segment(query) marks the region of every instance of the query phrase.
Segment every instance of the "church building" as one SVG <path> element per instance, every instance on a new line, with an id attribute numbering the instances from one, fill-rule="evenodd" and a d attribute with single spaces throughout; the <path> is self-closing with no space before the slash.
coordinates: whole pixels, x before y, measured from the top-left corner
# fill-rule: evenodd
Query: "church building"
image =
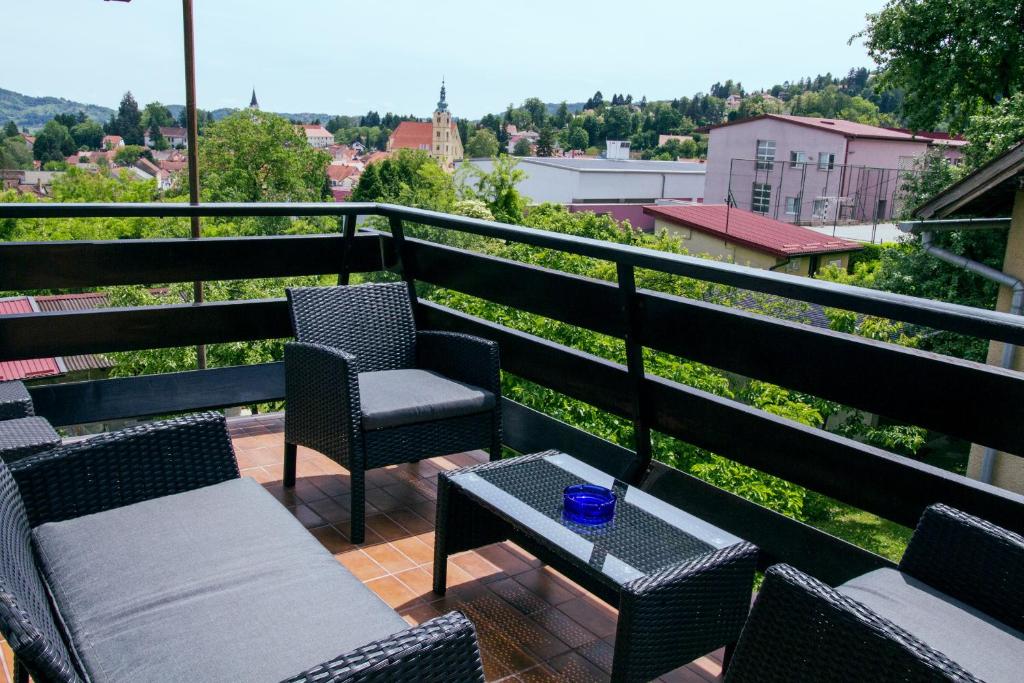
<path id="1" fill-rule="evenodd" d="M 391 152 L 401 149 L 412 149 L 426 151 L 434 158 L 439 160 L 444 168 L 454 168 L 455 162 L 463 159 L 463 146 L 457 126 L 453 120 L 446 101 L 446 88 L 442 82 L 439 101 L 430 122 L 405 121 L 400 123 L 389 138 L 386 151 Z"/>

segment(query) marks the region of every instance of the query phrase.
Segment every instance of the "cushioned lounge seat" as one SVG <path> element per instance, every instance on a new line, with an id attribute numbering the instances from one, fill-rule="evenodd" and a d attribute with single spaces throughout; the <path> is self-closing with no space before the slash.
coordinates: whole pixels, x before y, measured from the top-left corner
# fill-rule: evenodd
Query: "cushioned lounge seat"
<path id="1" fill-rule="evenodd" d="M 35 528 L 33 532 L 44 574 L 83 665 L 92 681 L 278 681 L 346 651 L 409 628 L 402 618 L 348 572 L 271 495 L 251 479 L 236 479 L 206 487 Z"/>
<path id="2" fill-rule="evenodd" d="M 980 679 L 992 683 L 1021 681 L 1024 677 L 1024 634 L 910 576 L 893 569 L 881 569 L 862 575 L 836 588 L 838 592 L 858 601 L 943 654 Z"/>
<path id="3" fill-rule="evenodd" d="M 367 430 L 388 428 L 469 415 L 492 410 L 495 405 L 495 395 L 489 391 L 464 383 L 448 379 L 435 372 L 416 369 L 400 369 L 361 373 L 358 376 L 363 428 Z"/>

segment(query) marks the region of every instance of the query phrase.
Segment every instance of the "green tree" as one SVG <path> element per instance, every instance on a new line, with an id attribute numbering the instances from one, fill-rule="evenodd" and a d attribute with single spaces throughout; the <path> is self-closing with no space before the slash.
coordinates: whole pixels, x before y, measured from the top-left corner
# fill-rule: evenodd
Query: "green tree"
<path id="1" fill-rule="evenodd" d="M 402 149 L 389 158 L 371 164 L 365 169 L 353 191 L 351 200 L 358 202 L 384 202 L 448 212 L 456 202 L 455 184 L 451 175 L 443 170 L 436 159 L 431 158 L 426 151 Z"/>
<path id="2" fill-rule="evenodd" d="M 566 141 L 568 149 L 573 150 L 584 150 L 588 148 L 590 143 L 590 137 L 586 130 L 581 126 L 570 126 L 567 132 Z"/>
<path id="3" fill-rule="evenodd" d="M 119 148 L 115 154 L 114 160 L 116 164 L 123 166 L 130 166 L 136 163 L 147 151 L 145 147 L 137 145 L 126 145 L 123 147 Z"/>
<path id="4" fill-rule="evenodd" d="M 522 108 L 529 114 L 530 122 L 535 128 L 540 129 L 547 124 L 547 105 L 541 100 L 535 97 L 531 97 L 524 102 Z"/>
<path id="5" fill-rule="evenodd" d="M 555 139 L 553 131 L 550 127 L 545 126 L 541 131 L 537 143 L 537 148 L 536 152 L 538 157 L 548 157 L 553 156 L 554 151 Z"/>
<path id="6" fill-rule="evenodd" d="M 993 107 L 985 108 L 971 118 L 964 134 L 970 143 L 965 149 L 966 166 L 970 169 L 979 167 L 1024 140 L 1024 92 L 1019 92 L 1010 97 L 1006 98 Z"/>
<path id="7" fill-rule="evenodd" d="M 99 149 L 102 143 L 103 134 L 104 135 L 102 126 L 98 123 L 92 120 L 88 120 L 74 126 L 70 131 L 75 143 L 79 149 L 84 148 L 95 150 Z"/>
<path id="8" fill-rule="evenodd" d="M 4 128 L 3 135 L 5 138 L 18 137 L 20 133 L 16 124 L 13 120 L 9 120 Z"/>
<path id="9" fill-rule="evenodd" d="M 0 169 L 15 170 L 30 170 L 33 166 L 33 156 L 24 140 L 19 137 L 7 137 L 0 140 Z"/>
<path id="10" fill-rule="evenodd" d="M 634 120 L 632 110 L 626 106 L 621 105 L 608 108 L 605 114 L 605 135 L 606 139 L 619 140 L 628 140 L 635 130 Z"/>
<path id="11" fill-rule="evenodd" d="M 141 115 L 140 123 L 144 130 L 150 130 L 153 126 L 162 127 L 171 127 L 176 125 L 176 121 L 168 108 L 160 102 L 157 101 L 147 104 Z"/>
<path id="12" fill-rule="evenodd" d="M 117 114 L 113 121 L 114 130 L 109 132 L 122 137 L 126 145 L 144 145 L 144 130 L 138 105 L 130 91 L 125 93 L 119 105 Z"/>
<path id="13" fill-rule="evenodd" d="M 150 148 L 158 150 L 168 150 L 170 145 L 158 126 L 154 123 L 149 126 L 148 137 L 150 141 Z"/>
<path id="14" fill-rule="evenodd" d="M 569 111 L 567 102 L 563 100 L 558 106 L 555 113 L 552 118 L 552 123 L 556 129 L 563 129 L 573 117 Z"/>
<path id="15" fill-rule="evenodd" d="M 533 151 L 531 143 L 529 139 L 525 137 L 520 137 L 513 146 L 513 156 L 526 157 L 533 155 Z"/>
<path id="16" fill-rule="evenodd" d="M 519 194 L 517 185 L 528 177 L 522 169 L 517 168 L 518 161 L 514 156 L 502 155 L 494 158 L 492 171 L 488 173 L 471 163 L 463 164 L 459 171 L 458 183 L 462 189 L 463 199 L 474 199 L 484 202 L 496 221 L 507 223 L 517 224 L 523 221 L 528 199 Z"/>
<path id="17" fill-rule="evenodd" d="M 43 163 L 50 161 L 62 161 L 68 156 L 77 151 L 77 147 L 67 127 L 51 119 L 43 128 L 36 138 L 33 148 L 33 157 Z"/>
<path id="18" fill-rule="evenodd" d="M 737 110 L 736 115 L 737 119 L 749 118 L 765 114 L 771 114 L 782 113 L 783 109 L 781 103 L 771 100 L 766 99 L 759 94 L 744 99 Z"/>
<path id="19" fill-rule="evenodd" d="M 303 202 L 324 200 L 325 173 L 330 160 L 327 152 L 310 147 L 292 123 L 282 117 L 266 112 L 245 110 L 233 114 L 209 126 L 199 145 L 199 167 L 203 201 L 220 202 Z"/>
<path id="20" fill-rule="evenodd" d="M 489 130 L 485 128 L 481 128 L 474 133 L 469 139 L 465 148 L 465 155 L 470 158 L 489 158 L 497 155 L 499 148 L 499 144 L 495 135 Z"/>
<path id="21" fill-rule="evenodd" d="M 992 105 L 1024 89 L 1024 4 L 1019 0 L 889 0 L 880 12 L 869 14 L 867 27 L 852 38 L 863 38 L 870 55 L 881 68 L 883 84 L 904 90 L 903 113 L 912 128 L 931 129 L 948 122 L 954 130 L 961 130 L 981 107 Z"/>

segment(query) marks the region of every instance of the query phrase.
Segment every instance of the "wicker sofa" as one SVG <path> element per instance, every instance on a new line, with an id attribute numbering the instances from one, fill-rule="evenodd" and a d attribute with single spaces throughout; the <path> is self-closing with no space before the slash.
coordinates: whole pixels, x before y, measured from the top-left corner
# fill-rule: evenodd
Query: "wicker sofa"
<path id="1" fill-rule="evenodd" d="M 479 448 L 489 449 L 492 461 L 501 456 L 501 396 L 498 346 L 494 342 L 463 334 L 416 330 L 409 287 L 402 282 L 351 286 L 294 288 L 287 289 L 296 341 L 285 346 L 286 391 L 284 484 L 291 487 L 295 482 L 297 446 L 301 445 L 323 453 L 349 470 L 351 479 L 351 539 L 354 544 L 364 542 L 365 470 Z"/>
<path id="2" fill-rule="evenodd" d="M 0 628 L 16 654 L 16 679 L 42 682 L 115 681 L 483 681 L 474 626 L 456 611 L 412 628 L 341 565 L 262 487 L 239 473 L 223 417 L 209 413 L 135 427 L 37 454 L 0 468 Z"/>
<path id="3" fill-rule="evenodd" d="M 944 505 L 933 505 L 926 510 L 897 569 L 879 569 L 832 588 L 790 566 L 777 565 L 768 569 L 761 589 L 740 638 L 725 679 L 731 683 L 797 681 L 986 681 L 990 683 L 1024 680 L 1024 537 Z"/>

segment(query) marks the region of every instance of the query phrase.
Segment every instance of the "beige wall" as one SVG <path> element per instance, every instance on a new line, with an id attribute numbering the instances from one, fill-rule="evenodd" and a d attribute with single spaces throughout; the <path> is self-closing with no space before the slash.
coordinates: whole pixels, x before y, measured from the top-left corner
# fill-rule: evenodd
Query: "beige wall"
<path id="1" fill-rule="evenodd" d="M 808 277 L 812 259 L 807 256 L 798 256 L 787 259 L 730 242 L 697 230 L 693 230 L 661 219 L 655 218 L 655 230 L 659 232 L 664 229 L 671 235 L 680 238 L 684 247 L 693 255 L 705 255 L 725 261 L 757 268 L 768 269 L 774 268 L 778 272 Z M 818 255 L 819 267 L 837 260 L 839 268 L 846 269 L 849 263 L 849 252 Z"/>
<path id="2" fill-rule="evenodd" d="M 1009 232 L 1003 266 L 1003 271 L 1009 275 L 1024 279 L 1024 191 L 1018 191 L 1016 195 L 1011 226 Z M 997 452 L 993 475 L 992 484 L 1020 493 L 1024 493 L 1024 457 Z M 968 468 L 968 476 L 975 478 L 979 476 L 985 448 L 976 444 L 972 446 Z M 1006 312 L 1010 310 L 1012 292 L 1009 287 L 1000 286 L 996 310 Z M 1001 365 L 1003 351 L 1003 343 L 994 341 L 990 344 L 987 361 L 990 365 Z M 1019 348 L 1015 350 L 1013 368 L 1024 372 L 1024 353 Z"/>

